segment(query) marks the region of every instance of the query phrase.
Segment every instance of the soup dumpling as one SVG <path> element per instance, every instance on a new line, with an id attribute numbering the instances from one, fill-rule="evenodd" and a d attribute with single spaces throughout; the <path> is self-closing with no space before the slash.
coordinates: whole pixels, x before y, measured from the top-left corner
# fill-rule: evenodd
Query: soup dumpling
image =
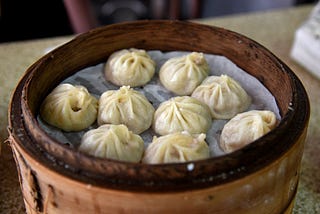
<path id="1" fill-rule="evenodd" d="M 145 50 L 130 48 L 132 49 L 124 49 L 116 52 L 111 55 L 107 61 L 105 67 L 105 76 L 107 80 L 118 86 L 128 85 L 132 87 L 140 86 L 144 85 L 151 80 L 155 73 L 155 65 L 156 67 L 155 61 L 151 59 L 151 58 Z"/>
<path id="2" fill-rule="evenodd" d="M 153 106 L 143 94 L 133 89 L 128 86 L 123 86 L 118 90 L 111 90 L 104 92 L 101 96 L 99 100 L 98 123 L 99 125 L 106 124 L 124 124 L 132 131 L 137 134 L 139 134 L 146 130 L 151 126 L 154 112 L 155 111 Z"/>
<path id="3" fill-rule="evenodd" d="M 95 97 L 91 95 L 85 87 L 80 85 L 73 85 L 68 83 L 64 83 L 57 86 L 45 99 L 41 105 L 40 110 L 40 114 L 41 118 L 49 124 L 65 131 L 79 131 L 89 127 L 91 125 L 96 121 L 98 109 L 98 101 Z"/>
<path id="4" fill-rule="evenodd" d="M 173 163 L 191 161 L 209 158 L 210 155 L 209 148 L 205 140 L 206 135 L 202 133 L 198 135 L 192 135 L 187 132 L 180 132 L 158 137 L 154 137 L 152 143 L 150 143 L 145 152 L 142 161 L 143 163 L 154 164 L 169 163 Z"/>
<path id="5" fill-rule="evenodd" d="M 259 138 L 267 133 L 273 129 L 277 124 L 277 120 L 275 115 L 272 111 L 264 110 L 250 110 L 252 111 L 245 112 L 238 114 L 227 123 L 226 124 L 223 129 L 220 138 L 220 145 L 223 150 L 228 153 L 239 149 Z"/>
<path id="6" fill-rule="evenodd" d="M 82 152 L 92 155 L 96 157 L 107 158 L 124 161 L 135 162 L 139 162 L 142 157 L 144 149 L 144 143 L 142 138 L 138 135 L 133 133 L 124 125 L 118 125 L 106 124 L 94 129 L 90 130 L 83 135 L 79 149 Z"/>
<path id="7" fill-rule="evenodd" d="M 209 72 L 209 66 L 203 54 L 197 52 L 193 52 L 189 54 L 181 57 L 175 57 L 170 59 L 164 63 L 161 67 L 159 72 L 159 76 L 160 80 L 164 87 L 178 95 L 190 95 L 197 86 L 200 85 L 203 80 L 208 76 Z"/>
<path id="8" fill-rule="evenodd" d="M 212 121 L 209 108 L 205 104 L 201 102 L 196 99 L 189 96 L 177 96 L 170 99 L 160 104 L 160 105 L 154 113 L 153 128 L 156 133 L 160 135 L 164 135 L 177 132 L 186 131 L 192 134 L 206 133 L 211 126 Z"/>
<path id="9" fill-rule="evenodd" d="M 229 119 L 233 117 L 238 113 L 242 112 L 248 109 L 251 104 L 251 98 L 238 82 L 226 75 L 222 75 L 220 76 L 210 76 L 205 79 L 193 92 L 191 96 L 205 103 L 209 106 L 213 119 Z"/>

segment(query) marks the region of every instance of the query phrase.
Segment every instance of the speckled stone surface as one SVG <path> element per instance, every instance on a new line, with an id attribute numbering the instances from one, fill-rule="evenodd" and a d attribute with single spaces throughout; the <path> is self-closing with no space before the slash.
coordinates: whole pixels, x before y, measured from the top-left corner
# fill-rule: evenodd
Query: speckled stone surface
<path id="1" fill-rule="evenodd" d="M 240 15 L 209 19 L 197 20 L 197 22 L 221 27 L 232 30 L 247 36 L 263 45 L 287 64 L 297 75 L 303 83 L 309 95 L 311 107 L 311 115 L 306 145 L 302 162 L 301 176 L 296 201 L 294 209 L 294 213 L 305 214 L 320 213 L 320 143 L 320 133 L 318 129 L 320 122 L 320 80 L 316 78 L 290 58 L 290 52 L 292 45 L 295 31 L 308 17 L 313 5 L 302 6 L 302 7 Z M 8 43 L 0 44 L 0 140 L 2 148 L 0 159 L 0 213 L 23 213 L 25 212 L 17 174 L 15 165 L 9 145 L 4 142 L 8 135 L 6 130 L 7 124 L 7 109 L 11 94 L 26 69 L 47 51 L 51 48 L 70 40 L 73 37 L 64 37 L 21 42 Z"/>

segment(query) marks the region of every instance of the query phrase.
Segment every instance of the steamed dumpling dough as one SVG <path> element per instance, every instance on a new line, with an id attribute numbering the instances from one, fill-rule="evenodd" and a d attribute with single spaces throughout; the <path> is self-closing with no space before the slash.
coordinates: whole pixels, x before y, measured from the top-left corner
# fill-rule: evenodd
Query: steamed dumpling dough
<path id="1" fill-rule="evenodd" d="M 254 110 L 238 114 L 227 123 L 224 127 L 221 134 L 220 141 L 220 145 L 223 150 L 228 153 L 239 149 L 259 138 L 267 133 L 273 129 L 277 124 L 277 120 L 275 115 L 273 112 L 266 110 Z"/>
<path id="2" fill-rule="evenodd" d="M 209 148 L 205 140 L 206 135 L 204 134 L 195 135 L 191 135 L 187 132 L 178 132 L 180 133 L 175 133 L 159 137 L 154 137 L 152 143 L 150 143 L 145 152 L 143 157 L 142 162 L 150 164 L 171 163 L 191 161 L 209 158 L 210 155 Z"/>
<path id="3" fill-rule="evenodd" d="M 238 113 L 242 112 L 248 109 L 251 104 L 251 98 L 238 82 L 226 75 L 219 76 L 210 76 L 205 79 L 194 91 L 191 96 L 207 104 L 210 108 L 211 114 L 214 119 L 229 119 L 233 117 Z"/>
<path id="4" fill-rule="evenodd" d="M 190 95 L 197 86 L 200 85 L 203 80 L 208 76 L 209 70 L 209 66 L 203 54 L 197 52 L 193 52 L 185 56 L 172 58 L 165 62 L 161 68 L 159 73 L 159 77 L 161 82 L 164 86 L 164 87 L 178 95 Z"/>
<path id="5" fill-rule="evenodd" d="M 79 131 L 84 129 L 88 127 L 96 121 L 98 109 L 98 100 L 90 94 L 84 86 L 76 85 L 75 86 L 67 83 L 59 85 L 46 97 L 41 106 L 40 111 L 40 115 L 44 121 L 45 121 L 49 124 L 61 129 L 65 131 Z"/>
<path id="6" fill-rule="evenodd" d="M 155 63 L 150 57 L 145 50 L 137 49 L 131 48 L 133 49 L 126 49 L 118 51 L 112 54 L 107 61 L 105 67 L 105 73 L 106 79 L 114 84 L 119 86 L 128 85 L 134 87 L 144 85 L 151 80 L 154 75 L 155 71 Z"/>
<path id="7" fill-rule="evenodd" d="M 192 134 L 206 133 L 211 126 L 212 121 L 209 108 L 204 104 L 196 99 L 189 96 L 178 96 L 170 99 L 160 104 L 160 105 L 155 112 L 154 117 L 153 124 L 153 128 L 156 133 L 160 135 L 164 135 L 176 132 L 187 131 Z"/>
<path id="8" fill-rule="evenodd" d="M 144 149 L 144 143 L 142 139 L 139 135 L 133 133 L 124 125 L 118 125 L 106 124 L 101 126 L 96 129 L 93 129 L 85 133 L 82 138 L 79 150 L 85 153 L 92 155 L 96 157 L 107 158 L 124 161 L 135 162 L 139 162 L 142 157 Z"/>
<path id="9" fill-rule="evenodd" d="M 111 90 L 104 92 L 101 96 L 99 100 L 98 123 L 100 125 L 108 123 L 113 124 L 124 124 L 132 131 L 137 134 L 139 134 L 146 130 L 151 126 L 154 112 L 154 108 L 144 95 L 128 86 L 124 86 L 117 90 Z"/>

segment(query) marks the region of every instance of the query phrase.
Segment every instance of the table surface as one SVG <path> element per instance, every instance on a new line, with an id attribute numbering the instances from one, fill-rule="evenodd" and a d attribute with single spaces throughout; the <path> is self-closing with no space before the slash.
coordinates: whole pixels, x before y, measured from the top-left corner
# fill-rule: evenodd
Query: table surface
<path id="1" fill-rule="evenodd" d="M 295 72 L 304 85 L 309 96 L 311 108 L 311 114 L 307 138 L 302 162 L 301 175 L 294 209 L 294 213 L 320 213 L 320 143 L 320 132 L 317 127 L 320 122 L 320 80 L 316 78 L 296 62 L 290 58 L 290 53 L 292 46 L 296 29 L 307 19 L 314 5 L 299 6 L 285 9 L 245 14 L 241 14 L 216 18 L 203 19 L 194 21 L 205 24 L 217 26 L 232 30 L 245 35 L 263 45 L 277 56 Z M 69 36 L 28 41 L 23 41 L 0 44 L 0 146 L 3 148 L 0 156 L 0 213 L 24 213 L 25 211 L 16 169 L 10 146 L 5 142 L 7 137 L 7 110 L 11 95 L 15 87 L 27 68 L 34 62 L 52 48 L 62 44 L 68 41 L 75 36 Z"/>

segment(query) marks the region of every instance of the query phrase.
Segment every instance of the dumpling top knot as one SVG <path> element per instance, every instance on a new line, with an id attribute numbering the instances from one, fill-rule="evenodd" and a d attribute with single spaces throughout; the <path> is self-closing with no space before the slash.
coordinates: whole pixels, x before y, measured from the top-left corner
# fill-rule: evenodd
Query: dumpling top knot
<path id="1" fill-rule="evenodd" d="M 203 65 L 207 66 L 207 62 L 203 54 L 204 53 L 193 52 L 191 53 L 190 54 L 186 56 L 187 60 L 189 60 L 194 63 L 200 66 Z"/>

